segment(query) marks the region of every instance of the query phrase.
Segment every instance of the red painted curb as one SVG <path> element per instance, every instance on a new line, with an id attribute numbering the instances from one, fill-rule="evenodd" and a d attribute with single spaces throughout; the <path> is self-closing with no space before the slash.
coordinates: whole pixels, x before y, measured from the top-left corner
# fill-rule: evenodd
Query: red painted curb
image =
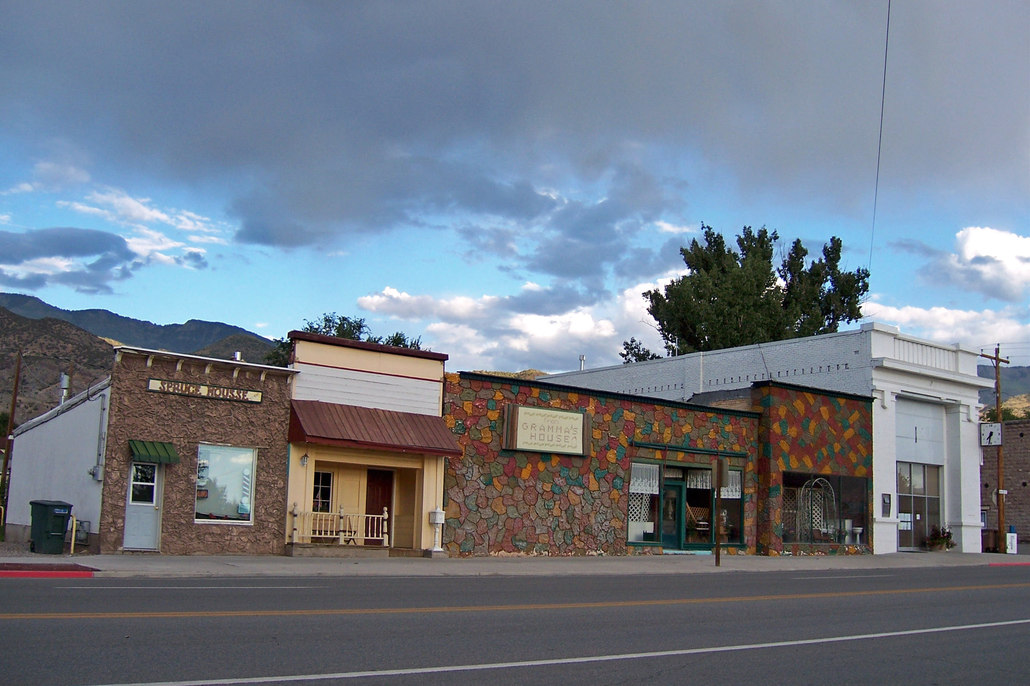
<path id="1" fill-rule="evenodd" d="M 94 571 L 76 570 L 75 571 L 69 570 L 63 571 L 55 570 L 0 570 L 0 578 L 90 578 L 94 576 Z"/>

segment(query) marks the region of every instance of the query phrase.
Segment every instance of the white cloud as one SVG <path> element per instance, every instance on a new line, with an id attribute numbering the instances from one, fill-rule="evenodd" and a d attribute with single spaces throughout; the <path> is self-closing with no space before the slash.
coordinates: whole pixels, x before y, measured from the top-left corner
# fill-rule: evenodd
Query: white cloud
<path id="1" fill-rule="evenodd" d="M 923 270 L 923 274 L 934 280 L 956 281 L 962 286 L 970 288 L 987 296 L 1015 302 L 1022 300 L 1024 292 L 1030 284 L 1030 237 L 987 227 L 966 227 L 956 234 L 956 253 L 942 257 Z"/>
<path id="2" fill-rule="evenodd" d="M 137 229 L 137 235 L 126 239 L 129 249 L 142 257 L 149 258 L 165 264 L 173 264 L 174 260 L 161 252 L 184 247 L 183 243 L 170 239 L 162 233 L 154 230 L 141 227 Z"/>
<path id="3" fill-rule="evenodd" d="M 1014 346 L 1016 354 L 1010 357 L 1013 364 L 1030 365 L 1030 325 L 1027 321 L 1026 307 L 1015 307 L 998 310 L 959 310 L 942 307 L 922 308 L 910 306 L 894 307 L 871 301 L 863 304 L 862 311 L 866 319 L 898 326 L 902 332 L 944 344 L 960 343 L 965 346 L 974 349 L 993 347 L 996 342 L 1007 342 Z M 1006 356 L 1004 347 L 1002 353 Z"/>
<path id="4" fill-rule="evenodd" d="M 11 215 L 9 214 L 0 214 L 0 224 L 9 224 L 11 220 Z"/>
<path id="5" fill-rule="evenodd" d="M 409 320 L 438 317 L 450 321 L 470 319 L 483 319 L 499 299 L 492 296 L 483 296 L 478 299 L 462 296 L 445 299 L 437 299 L 428 295 L 414 296 L 391 287 L 386 287 L 378 294 L 359 297 L 356 303 L 363 309 Z"/>
<path id="6" fill-rule="evenodd" d="M 0 191 L 0 195 L 11 195 L 31 192 L 35 190 L 35 186 L 33 184 L 26 182 L 21 182 L 3 191 Z"/>
<path id="7" fill-rule="evenodd" d="M 5 265 L 5 269 L 10 273 L 21 277 L 29 275 L 53 275 L 77 270 L 81 267 L 77 261 L 62 257 L 45 257 L 24 261 L 14 265 Z M 1 259 L 0 264 L 4 264 Z"/>
<path id="8" fill-rule="evenodd" d="M 47 161 L 35 163 L 33 171 L 33 175 L 36 180 L 34 187 L 42 187 L 50 189 L 88 183 L 91 179 L 90 174 L 86 171 L 74 165 Z"/>
<path id="9" fill-rule="evenodd" d="M 121 189 L 109 188 L 102 192 L 96 190 L 88 195 L 86 199 L 103 206 L 107 206 L 118 221 L 125 223 L 162 223 L 174 226 L 176 225 L 168 214 L 149 206 L 150 198 L 134 198 Z"/>
<path id="10" fill-rule="evenodd" d="M 697 233 L 701 228 L 697 225 L 676 225 L 663 221 L 658 221 L 654 223 L 659 232 L 678 235 L 680 234 Z"/>

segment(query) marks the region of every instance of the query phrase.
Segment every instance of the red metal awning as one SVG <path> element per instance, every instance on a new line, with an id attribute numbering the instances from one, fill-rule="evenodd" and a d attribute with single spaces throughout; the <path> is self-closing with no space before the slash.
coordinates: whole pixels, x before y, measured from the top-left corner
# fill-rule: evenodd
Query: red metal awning
<path id="1" fill-rule="evenodd" d="M 303 442 L 344 447 L 437 455 L 461 455 L 462 451 L 457 442 L 457 438 L 447 427 L 442 417 L 306 400 L 294 400 L 291 404 L 289 440 L 294 443 Z"/>

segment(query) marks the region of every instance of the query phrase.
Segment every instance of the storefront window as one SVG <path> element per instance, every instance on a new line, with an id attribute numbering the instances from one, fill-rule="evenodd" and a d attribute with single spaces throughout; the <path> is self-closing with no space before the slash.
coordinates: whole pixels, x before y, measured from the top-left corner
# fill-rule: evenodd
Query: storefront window
<path id="1" fill-rule="evenodd" d="M 868 525 L 869 480 L 864 478 L 789 472 L 783 474 L 783 543 L 832 544 L 844 544 L 857 545 L 866 543 L 866 533 Z"/>
<path id="2" fill-rule="evenodd" d="M 722 488 L 721 509 L 716 513 L 717 519 L 712 514 L 716 501 L 712 480 L 712 470 L 708 468 L 692 469 L 685 469 L 686 505 L 686 543 L 712 544 L 713 523 L 718 523 L 718 538 L 720 543 L 737 544 L 742 543 L 742 510 L 741 506 L 742 486 L 742 471 L 730 470 L 728 482 Z"/>
<path id="3" fill-rule="evenodd" d="M 658 518 L 659 500 L 659 479 L 660 467 L 656 464 L 636 462 L 632 464 L 629 492 L 628 511 L 629 526 L 627 539 L 631 542 L 658 542 L 659 538 Z"/>
<path id="4" fill-rule="evenodd" d="M 256 449 L 201 444 L 198 451 L 198 461 L 195 516 L 196 521 L 211 522 L 252 523 L 253 479 L 256 463 Z"/>

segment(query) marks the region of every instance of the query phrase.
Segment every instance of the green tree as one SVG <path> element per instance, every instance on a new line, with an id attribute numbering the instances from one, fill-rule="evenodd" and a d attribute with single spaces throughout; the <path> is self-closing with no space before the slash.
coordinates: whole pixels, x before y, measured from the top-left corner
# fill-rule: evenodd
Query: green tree
<path id="1" fill-rule="evenodd" d="M 850 272 L 840 270 L 841 240 L 835 236 L 824 246 L 821 258 L 808 262 L 808 252 L 799 240 L 795 241 L 777 269 L 773 268 L 773 256 L 778 234 L 763 227 L 756 232 L 746 225 L 736 240 L 737 251 L 728 246 L 723 236 L 709 226 L 702 225 L 704 244 L 695 239 L 680 252 L 690 273 L 673 281 L 662 290 L 653 290 L 644 294 L 649 312 L 657 322 L 668 354 L 675 355 L 834 332 L 841 322 L 859 321 L 861 301 L 868 291 L 868 270 L 860 268 Z"/>
<path id="2" fill-rule="evenodd" d="M 399 331 L 386 337 L 372 336 L 369 328 L 364 318 L 352 318 L 332 312 L 324 314 L 314 321 L 306 320 L 302 331 L 310 333 L 362 341 L 390 346 L 421 350 L 421 337 L 411 338 Z M 275 340 L 275 346 L 265 357 L 266 363 L 278 366 L 288 366 L 290 359 L 291 343 L 288 337 Z"/>
<path id="3" fill-rule="evenodd" d="M 624 341 L 623 346 L 623 351 L 619 354 L 623 359 L 623 363 L 625 364 L 656 359 L 660 359 L 661 356 L 650 350 L 634 337 L 628 341 Z"/>

